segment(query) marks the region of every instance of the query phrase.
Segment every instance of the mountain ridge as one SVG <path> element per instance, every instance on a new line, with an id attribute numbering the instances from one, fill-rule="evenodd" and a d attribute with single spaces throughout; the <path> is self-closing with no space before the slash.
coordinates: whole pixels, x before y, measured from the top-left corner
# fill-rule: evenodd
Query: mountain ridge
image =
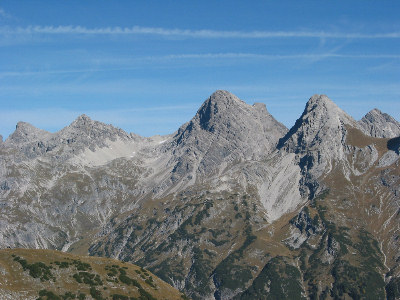
<path id="1" fill-rule="evenodd" d="M 362 295 L 362 283 L 369 272 L 377 278 L 376 299 L 395 288 L 400 274 L 397 230 L 399 218 L 396 214 L 399 197 L 399 139 L 375 137 L 325 95 L 314 95 L 308 101 L 302 114 L 290 130 L 274 119 L 263 104 L 249 105 L 227 91 L 217 91 L 206 99 L 193 118 L 171 135 L 147 138 L 130 134 L 82 115 L 55 136 L 41 140 L 44 146 L 40 147 L 36 141 L 29 141 L 22 149 L 4 142 L 0 148 L 0 206 L 2 210 L 0 243 L 3 247 L 50 248 L 79 253 L 111 257 L 136 263 L 147 268 L 194 299 L 226 299 L 255 297 L 272 290 L 278 291 L 275 297 L 287 298 L 289 290 L 300 299 L 304 295 L 319 297 L 325 293 L 339 297 L 340 293 Z M 357 290 L 352 291 L 339 279 L 350 269 L 361 275 L 352 279 Z M 284 270 L 286 281 L 279 282 L 274 279 L 278 269 Z M 364 241 L 370 246 L 370 253 L 363 253 L 358 244 Z M 260 288 L 259 282 L 271 280 L 271 286 Z M 315 268 L 321 273 L 320 278 L 313 276 Z M 53 145 L 51 151 L 40 150 Z M 368 258 L 373 269 L 366 267 Z M 286 284 L 293 285 L 288 291 Z"/>

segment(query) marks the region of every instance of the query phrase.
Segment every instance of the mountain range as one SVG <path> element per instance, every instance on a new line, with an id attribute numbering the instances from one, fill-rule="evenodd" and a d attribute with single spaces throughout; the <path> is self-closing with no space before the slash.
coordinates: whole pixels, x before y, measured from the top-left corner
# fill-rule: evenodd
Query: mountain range
<path id="1" fill-rule="evenodd" d="M 227 91 L 216 91 L 203 104 L 192 119 L 170 135 L 146 138 L 91 119 L 84 114 L 58 132 L 50 133 L 23 122 L 17 124 L 15 132 L 0 144 L 0 248 L 54 249 L 81 255 L 103 256 L 134 263 L 149 270 L 193 299 L 398 299 L 400 295 L 400 249 L 399 240 L 400 208 L 400 122 L 375 108 L 357 122 L 324 94 L 310 97 L 302 114 L 292 128 L 288 129 L 271 115 L 264 104 L 249 105 Z"/>

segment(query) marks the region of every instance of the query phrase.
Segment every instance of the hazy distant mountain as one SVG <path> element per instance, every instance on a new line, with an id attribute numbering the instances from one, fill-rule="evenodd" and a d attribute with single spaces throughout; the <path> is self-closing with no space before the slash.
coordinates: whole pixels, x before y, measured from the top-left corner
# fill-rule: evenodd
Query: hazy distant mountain
<path id="1" fill-rule="evenodd" d="M 274 119 L 263 104 L 248 105 L 227 91 L 217 91 L 206 100 L 192 119 L 170 135 L 145 138 L 81 116 L 70 125 L 56 133 L 43 131 L 25 123 L 18 123 L 16 131 L 0 145 L 0 205 L 2 212 L 0 219 L 0 243 L 1 247 L 45 248 L 110 257 L 132 262 L 149 269 L 158 276 L 195 299 L 259 299 L 346 298 L 395 299 L 400 297 L 399 205 L 400 201 L 400 124 L 388 115 L 374 109 L 358 122 L 342 110 L 325 95 L 314 95 L 307 103 L 303 113 L 290 130 Z"/>

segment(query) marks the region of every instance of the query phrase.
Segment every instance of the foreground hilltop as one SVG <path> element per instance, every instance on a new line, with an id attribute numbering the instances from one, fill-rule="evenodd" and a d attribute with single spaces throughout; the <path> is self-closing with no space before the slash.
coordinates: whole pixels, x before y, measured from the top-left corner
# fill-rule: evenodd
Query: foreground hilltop
<path id="1" fill-rule="evenodd" d="M 82 116 L 57 133 L 45 132 L 20 122 L 15 133 L 0 145 L 0 203 L 2 210 L 0 244 L 4 247 L 57 249 L 74 253 L 110 257 L 134 263 L 144 267 L 194 299 L 258 299 L 267 295 L 273 299 L 330 298 L 350 298 L 393 299 L 400 297 L 400 246 L 398 237 L 400 192 L 400 139 L 398 135 L 399 122 L 376 109 L 370 112 L 361 121 L 356 121 L 325 95 L 314 95 L 307 101 L 304 111 L 289 131 L 271 115 L 263 104 L 249 105 L 227 91 L 217 91 L 206 100 L 193 118 L 171 135 L 144 138 Z"/>
<path id="2" fill-rule="evenodd" d="M 126 299 L 189 299 L 181 293 L 155 276 L 155 275 L 144 269 L 128 263 L 123 263 L 113 259 L 79 256 L 51 250 L 13 249 L 0 250 L 0 270 L 2 275 L 0 279 L 0 298 L 14 300 L 21 299 L 25 300 L 32 299 L 117 299 L 121 300 Z"/>

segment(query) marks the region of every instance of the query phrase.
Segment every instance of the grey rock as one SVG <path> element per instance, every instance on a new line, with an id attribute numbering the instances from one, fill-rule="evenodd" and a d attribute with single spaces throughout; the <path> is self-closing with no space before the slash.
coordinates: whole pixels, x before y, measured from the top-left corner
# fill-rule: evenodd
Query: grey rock
<path id="1" fill-rule="evenodd" d="M 341 161 L 345 159 L 346 155 L 346 136 L 348 127 L 358 128 L 357 122 L 350 116 L 341 109 L 325 95 L 314 95 L 307 103 L 304 112 L 287 134 L 279 141 L 278 148 L 284 151 L 297 154 L 299 162 L 303 175 L 301 181 L 303 195 L 307 195 L 312 198 L 320 187 L 317 179 L 324 173 L 329 173 L 332 169 L 332 163 L 334 160 Z"/>
<path id="2" fill-rule="evenodd" d="M 373 137 L 384 138 L 392 138 L 400 136 L 400 123 L 391 116 L 387 114 L 382 112 L 378 109 L 375 108 L 369 112 L 358 122 L 360 126 L 364 133 Z"/>
<path id="3" fill-rule="evenodd" d="M 142 266 L 153 267 L 171 264 L 185 267 L 178 271 L 179 277 L 171 273 L 171 284 L 181 288 L 199 288 L 197 298 L 212 298 L 215 291 L 231 299 L 244 288 L 222 290 L 206 275 L 203 284 L 210 289 L 203 293 L 198 282 L 199 258 L 204 257 L 205 274 L 211 274 L 217 266 L 211 264 L 214 253 L 218 264 L 231 256 L 236 260 L 235 250 L 240 249 L 253 262 L 260 258 L 264 265 L 269 251 L 250 242 L 255 238 L 275 243 L 273 235 L 287 227 L 283 242 L 297 249 L 304 243 L 315 250 L 326 227 L 305 210 L 297 211 L 325 187 L 321 183 L 330 173 L 354 183 L 354 191 L 361 193 L 360 183 L 365 179 L 374 182 L 367 189 L 383 196 L 381 202 L 391 204 L 388 222 L 397 222 L 399 189 L 398 162 L 400 143 L 397 137 L 387 142 L 388 152 L 382 154 L 382 144 L 364 143 L 377 140 L 360 133 L 361 125 L 337 106 L 325 95 L 315 95 L 308 102 L 302 115 L 290 131 L 272 117 L 263 104 L 249 105 L 227 91 L 216 91 L 204 103 L 193 118 L 172 135 L 144 138 L 103 123 L 92 120 L 85 115 L 79 117 L 67 127 L 55 133 L 46 132 L 26 123 L 18 123 L 16 131 L 0 146 L 0 247 L 56 248 L 67 252 L 85 243 L 91 254 L 100 254 L 131 261 L 142 259 Z M 334 236 L 326 235 L 322 243 L 326 246 L 322 255 L 325 263 L 332 263 L 340 251 L 340 244 Z M 363 139 L 358 147 L 348 144 L 347 139 L 350 133 Z M 290 223 L 280 218 L 289 212 L 296 216 Z M 244 269 L 255 275 L 257 270 L 243 265 Z M 383 203 L 376 211 L 388 209 Z M 361 177 L 372 168 L 371 176 Z M 348 200 L 341 203 L 345 207 Z"/>
<path id="4" fill-rule="evenodd" d="M 122 130 L 100 122 L 91 120 L 87 115 L 81 115 L 74 121 L 70 125 L 55 133 L 51 133 L 37 128 L 28 123 L 20 122 L 17 124 L 16 129 L 5 142 L 6 146 L 13 147 L 19 149 L 20 160 L 31 159 L 45 155 L 53 158 L 59 161 L 68 159 L 73 155 L 79 154 L 85 149 L 89 149 L 93 151 L 98 147 L 105 147 L 107 141 L 114 141 L 118 139 L 125 140 L 134 138 Z"/>
<path id="5" fill-rule="evenodd" d="M 272 117 L 264 104 L 256 104 L 252 106 L 247 104 L 229 92 L 219 90 L 212 94 L 202 105 L 193 119 L 178 130 L 170 144 L 166 145 L 172 153 L 172 158 L 169 164 L 173 166 L 173 172 L 172 181 L 177 181 L 189 175 L 190 180 L 195 180 L 196 176 L 207 176 L 218 173 L 231 164 L 251 159 L 258 159 L 272 152 L 275 148 L 279 139 L 287 132 L 287 128 Z"/>
<path id="6" fill-rule="evenodd" d="M 51 133 L 47 131 L 40 129 L 39 129 L 28 123 L 24 122 L 18 122 L 16 126 L 16 130 L 9 136 L 5 142 L 8 145 L 14 145 L 18 147 L 21 147 L 31 142 L 37 141 L 40 140 L 45 139 L 51 136 Z"/>
<path id="7" fill-rule="evenodd" d="M 391 165 L 396 162 L 399 158 L 400 157 L 399 154 L 394 151 L 389 150 L 383 155 L 382 156 L 379 161 L 378 164 L 379 167 L 387 167 Z"/>

